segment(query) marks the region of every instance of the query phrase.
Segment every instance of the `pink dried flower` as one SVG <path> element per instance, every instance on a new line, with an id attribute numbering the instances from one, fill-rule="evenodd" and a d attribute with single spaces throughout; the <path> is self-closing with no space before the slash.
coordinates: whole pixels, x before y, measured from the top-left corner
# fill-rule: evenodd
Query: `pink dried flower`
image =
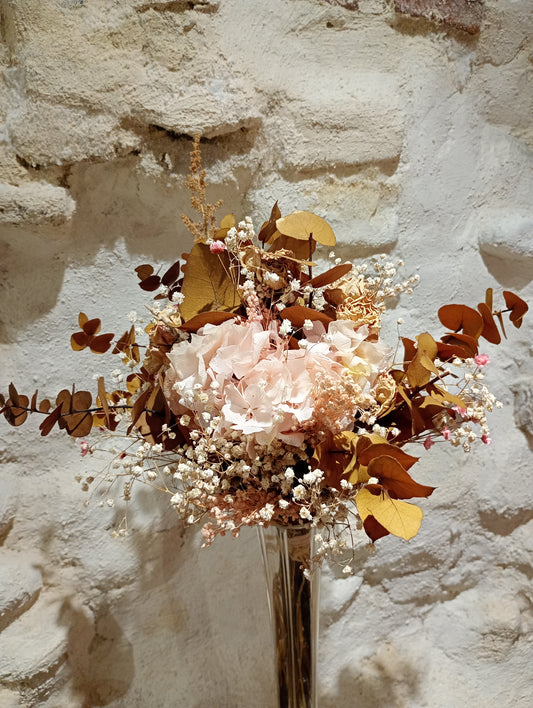
<path id="1" fill-rule="evenodd" d="M 491 439 L 486 433 L 482 435 L 481 439 L 484 444 L 489 445 L 492 443 Z"/>
<path id="2" fill-rule="evenodd" d="M 216 254 L 224 252 L 226 249 L 224 242 L 220 240 L 216 240 L 211 243 L 209 247 L 210 248 L 210 252 Z"/>
<path id="3" fill-rule="evenodd" d="M 474 361 L 478 367 L 483 367 L 486 365 L 490 362 L 489 356 L 485 354 L 479 354 L 474 357 Z"/>
<path id="4" fill-rule="evenodd" d="M 81 456 L 84 457 L 89 453 L 90 449 L 89 444 L 85 441 L 83 439 L 80 443 L 81 452 Z"/>
<path id="5" fill-rule="evenodd" d="M 451 439 L 451 432 L 449 428 L 446 427 L 441 430 L 442 434 L 445 440 L 448 441 Z"/>
<path id="6" fill-rule="evenodd" d="M 427 436 L 424 442 L 424 447 L 427 451 L 428 450 L 435 444 L 433 438 L 432 440 L 431 436 Z"/>
<path id="7" fill-rule="evenodd" d="M 466 409 L 459 406 L 453 406 L 452 409 L 456 412 L 463 418 L 465 418 L 467 414 L 467 410 Z"/>

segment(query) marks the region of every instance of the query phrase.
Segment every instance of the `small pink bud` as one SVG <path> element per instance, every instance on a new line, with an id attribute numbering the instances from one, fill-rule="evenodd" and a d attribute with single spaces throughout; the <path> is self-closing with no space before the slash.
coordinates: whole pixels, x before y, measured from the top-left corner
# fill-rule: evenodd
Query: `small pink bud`
<path id="1" fill-rule="evenodd" d="M 441 430 L 442 434 L 445 440 L 448 441 L 451 439 L 451 431 L 446 427 Z"/>
<path id="2" fill-rule="evenodd" d="M 423 445 L 426 450 L 428 450 L 435 444 L 431 436 L 427 436 L 425 440 Z"/>
<path id="3" fill-rule="evenodd" d="M 474 357 L 474 361 L 478 367 L 483 367 L 486 365 L 490 362 L 488 355 L 484 354 L 479 354 Z"/>
<path id="4" fill-rule="evenodd" d="M 467 414 L 467 410 L 459 406 L 453 406 L 452 409 L 458 413 L 462 418 L 465 418 Z"/>
<path id="5" fill-rule="evenodd" d="M 211 253 L 218 254 L 216 253 L 221 253 L 226 250 L 226 248 L 224 242 L 220 240 L 217 240 L 212 242 L 209 247 Z"/>
<path id="6" fill-rule="evenodd" d="M 482 442 L 487 445 L 490 445 L 492 441 L 491 441 L 490 437 L 486 434 L 483 434 L 481 438 Z"/>
<path id="7" fill-rule="evenodd" d="M 84 457 L 88 454 L 89 450 L 89 444 L 85 441 L 80 441 L 81 455 L 83 457 Z"/>

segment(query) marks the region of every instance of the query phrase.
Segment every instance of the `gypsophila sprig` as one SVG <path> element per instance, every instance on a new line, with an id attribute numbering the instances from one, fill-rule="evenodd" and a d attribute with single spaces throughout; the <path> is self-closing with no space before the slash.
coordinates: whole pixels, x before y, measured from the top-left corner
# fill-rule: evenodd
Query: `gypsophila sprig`
<path id="1" fill-rule="evenodd" d="M 112 505 L 109 486 L 121 480 L 124 500 L 131 500 L 133 486 L 142 483 L 168 495 L 171 505 L 187 524 L 202 523 L 204 545 L 210 545 L 218 534 L 237 536 L 244 526 L 311 524 L 322 529 L 317 538 L 318 556 L 345 551 L 353 542 L 353 527 L 363 529 L 373 542 L 389 533 L 410 540 L 419 530 L 423 510 L 407 499 L 429 497 L 434 488 L 414 481 L 409 470 L 420 458 L 411 454 L 413 442 L 427 450 L 438 441 L 469 451 L 474 444 L 491 442 L 487 414 L 500 405 L 485 385 L 484 372 L 490 358 L 479 350 L 481 338 L 498 345 L 505 312 L 518 328 L 528 307 L 515 293 L 504 291 L 505 307 L 494 309 L 491 289 L 477 309 L 455 304 L 443 306 L 437 314 L 446 331 L 438 340 L 425 331 L 413 339 L 402 337 L 402 357 L 381 339 L 381 323 L 389 304 L 402 294 L 411 294 L 419 276 L 399 276 L 403 265 L 383 255 L 361 264 L 340 261 L 331 251 L 332 267 L 317 275 L 313 259 L 316 248 L 335 246 L 334 232 L 323 218 L 304 210 L 282 216 L 277 202 L 257 234 L 250 217 L 238 222 L 229 214 L 216 226 L 215 214 L 220 203 L 208 204 L 198 139 L 194 141 L 188 183 L 199 222 L 183 217 L 195 240 L 189 253 L 161 273 L 148 264 L 135 268 L 142 290 L 156 293 L 148 325 L 141 331 L 137 312 L 127 315 L 131 326 L 119 337 L 100 333 L 101 321 L 80 313 L 71 348 L 118 354 L 122 365 L 110 375 L 116 389 L 109 392 L 99 376 L 95 400 L 90 392 L 64 389 L 53 402 L 19 394 L 13 383 L 0 399 L 1 411 L 11 425 L 19 426 L 33 413 L 44 415 L 40 433 L 47 436 L 56 425 L 77 439 L 101 431 L 113 457 L 103 476 L 103 504 Z M 98 445 L 81 440 L 81 456 L 94 453 Z M 86 491 L 97 482 L 91 477 L 79 478 Z M 144 349 L 136 342 L 140 332 L 148 338 Z"/>

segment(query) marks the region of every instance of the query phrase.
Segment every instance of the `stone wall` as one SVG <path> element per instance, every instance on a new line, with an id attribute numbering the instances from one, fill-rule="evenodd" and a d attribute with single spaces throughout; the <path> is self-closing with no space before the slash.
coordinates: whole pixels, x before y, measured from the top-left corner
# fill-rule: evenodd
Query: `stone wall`
<path id="1" fill-rule="evenodd" d="M 338 256 L 360 258 L 384 251 L 406 262 L 406 274 L 420 272 L 421 286 L 390 313 L 389 334 L 394 340 L 396 319 L 403 316 L 405 336 L 439 329 L 435 310 L 446 301 L 480 302 L 486 287 L 510 288 L 533 302 L 533 123 L 533 29 L 530 0 L 357 0 L 4 0 L 0 4 L 0 274 L 0 385 L 14 380 L 21 391 L 54 394 L 70 381 L 94 389 L 93 377 L 115 369 L 112 359 L 68 350 L 78 311 L 101 317 L 107 330 L 126 328 L 128 311 L 143 311 L 145 301 L 132 271 L 137 264 L 173 262 L 189 244 L 179 216 L 188 207 L 184 184 L 192 135 L 200 131 L 213 200 L 223 198 L 224 210 L 262 222 L 277 198 L 283 212 L 307 208 L 327 217 L 339 238 Z M 253 531 L 201 551 L 197 532 L 182 529 L 163 498 L 141 489 L 128 513 L 131 535 L 117 541 L 109 533 L 124 510 L 89 504 L 74 477 L 83 470 L 104 468 L 105 457 L 80 460 L 79 446 L 57 433 L 41 440 L 31 420 L 21 429 L 1 425 L 0 449 L 0 706 L 244 708 L 272 706 L 273 661 L 257 539 Z M 492 416 L 493 445 L 465 455 L 438 445 L 424 454 L 417 480 L 439 487 L 424 505 L 426 515 L 420 535 L 409 543 L 388 536 L 371 553 L 363 538 L 357 548 L 354 577 L 343 578 L 335 566 L 323 568 L 320 708 L 430 708 L 531 706 L 533 651 L 533 494 L 530 475 L 533 429 L 531 321 L 490 353 L 489 386 L 505 406 Z"/>

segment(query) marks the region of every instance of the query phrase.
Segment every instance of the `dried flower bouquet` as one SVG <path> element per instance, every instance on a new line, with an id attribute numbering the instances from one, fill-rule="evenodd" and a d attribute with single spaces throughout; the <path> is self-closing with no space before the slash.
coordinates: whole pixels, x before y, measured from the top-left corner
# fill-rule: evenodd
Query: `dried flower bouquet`
<path id="1" fill-rule="evenodd" d="M 420 442 L 426 450 L 438 439 L 468 450 L 474 442 L 490 443 L 486 414 L 499 404 L 483 383 L 483 369 L 490 360 L 479 348 L 481 338 L 497 345 L 505 334 L 503 313 L 519 328 L 528 306 L 516 294 L 504 291 L 505 308 L 494 310 L 491 289 L 476 309 L 460 304 L 444 305 L 437 314 L 447 332 L 438 340 L 425 331 L 412 339 L 402 337 L 403 357 L 380 339 L 380 323 L 390 301 L 402 293 L 411 293 L 418 276 L 396 281 L 399 265 L 382 256 L 363 266 L 334 259 L 330 269 L 315 275 L 315 248 L 335 246 L 335 235 L 325 220 L 307 211 L 297 211 L 283 217 L 276 203 L 257 235 L 249 217 L 237 224 L 230 214 L 217 226 L 215 215 L 219 205 L 206 203 L 205 171 L 201 167 L 199 139 L 195 139 L 187 183 L 199 221 L 182 217 L 194 240 L 191 250 L 161 275 L 147 264 L 136 268 L 142 290 L 157 293 L 146 332 L 149 341 L 142 359 L 135 324 L 120 337 L 100 333 L 101 321 L 79 314 L 79 329 L 71 338 L 72 349 L 102 353 L 110 349 L 123 360 L 126 372 L 114 371 L 117 388 L 110 391 L 100 377 L 95 402 L 89 391 L 62 390 L 53 402 L 19 394 L 13 384 L 0 400 L 1 411 L 12 426 L 22 425 L 30 413 L 42 413 L 41 434 L 46 436 L 57 425 L 73 437 L 84 438 L 93 430 L 113 433 L 111 444 L 116 446 L 116 433 L 123 429 L 127 446 L 111 448 L 114 460 L 103 476 L 110 482 L 122 478 L 124 497 L 129 500 L 132 486 L 141 481 L 169 493 L 170 503 L 188 523 L 202 522 L 205 545 L 228 532 L 237 537 L 242 526 L 311 524 L 322 528 L 320 553 L 342 549 L 345 543 L 336 529 L 347 527 L 352 516 L 373 542 L 389 533 L 409 540 L 419 531 L 422 509 L 406 499 L 429 497 L 434 488 L 414 481 L 409 471 L 419 458 L 405 451 L 407 443 Z M 82 440 L 82 455 L 92 452 L 96 445 Z M 81 480 L 87 490 L 92 478 Z"/>

